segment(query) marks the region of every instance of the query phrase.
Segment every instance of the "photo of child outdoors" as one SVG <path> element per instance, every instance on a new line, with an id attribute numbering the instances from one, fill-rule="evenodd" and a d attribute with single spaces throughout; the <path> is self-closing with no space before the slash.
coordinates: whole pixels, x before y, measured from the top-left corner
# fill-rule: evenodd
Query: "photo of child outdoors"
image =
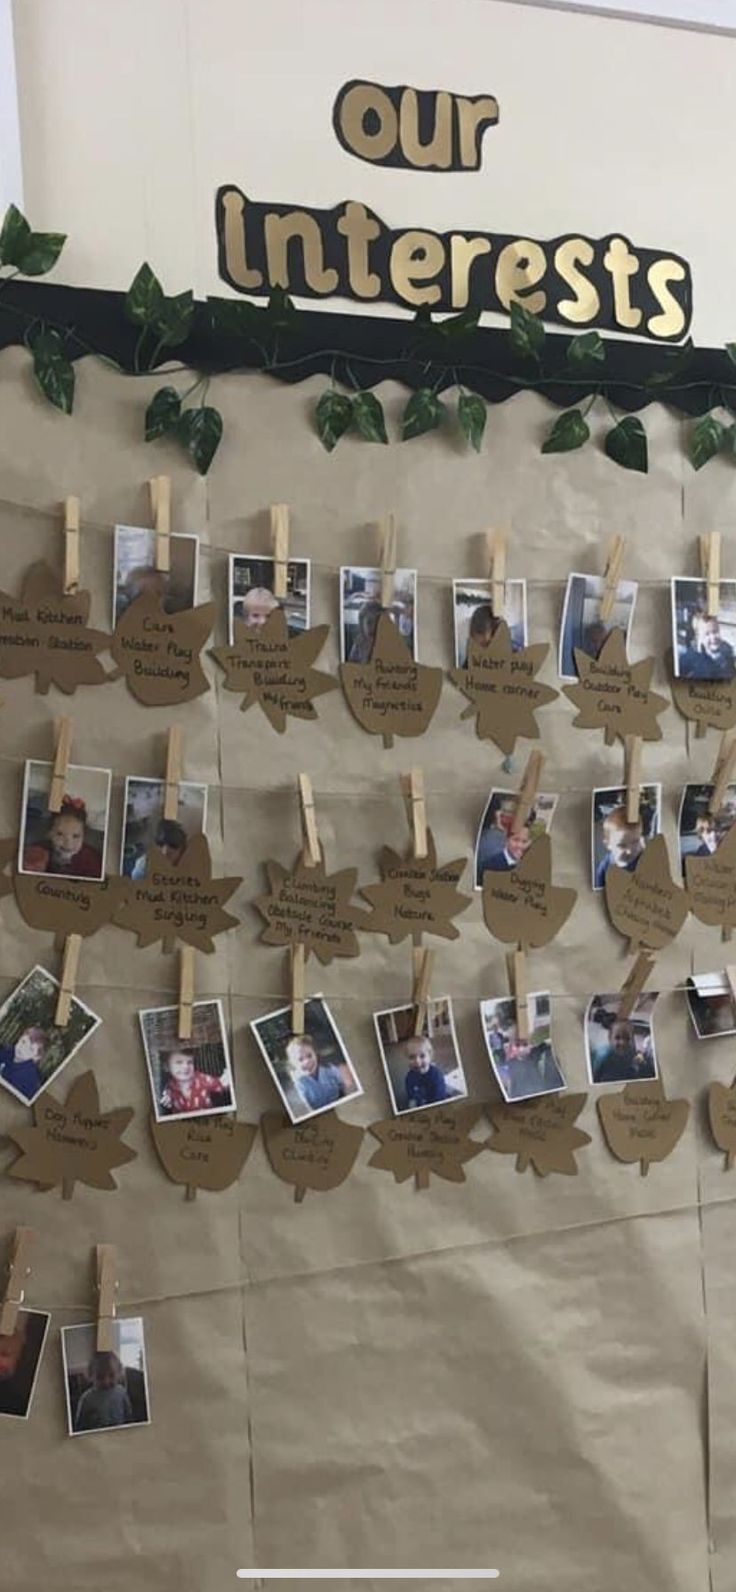
<path id="1" fill-rule="evenodd" d="M 304 1004 L 304 1034 L 293 1034 L 291 1006 L 282 1008 L 252 1022 L 250 1026 L 291 1122 L 297 1124 L 337 1105 L 362 1095 L 363 1091 L 343 1042 L 326 1003 L 321 997 L 311 997 Z"/>
<path id="2" fill-rule="evenodd" d="M 560 678 L 573 682 L 578 678 L 574 652 L 578 650 L 595 659 L 614 628 L 622 629 L 625 637 L 627 654 L 637 592 L 637 583 L 629 580 L 619 581 L 612 613 L 605 622 L 601 616 L 601 605 L 605 589 L 604 577 L 574 573 L 568 576 L 562 615 L 558 665 Z"/>
<path id="3" fill-rule="evenodd" d="M 455 667 L 467 668 L 470 641 L 485 648 L 495 633 L 500 618 L 508 625 L 511 648 L 514 652 L 527 645 L 527 615 L 526 582 L 523 578 L 505 581 L 505 598 L 503 610 L 498 616 L 494 615 L 492 596 L 492 580 L 480 580 L 454 579 L 453 584 L 453 607 L 455 650 Z"/>
<path id="4" fill-rule="evenodd" d="M 255 557 L 248 555 L 231 554 L 229 560 L 228 603 L 228 641 L 232 647 L 234 640 L 234 620 L 240 621 L 251 631 L 261 630 L 277 607 L 281 607 L 285 613 L 289 636 L 300 635 L 310 625 L 310 560 L 288 560 L 286 576 L 286 597 L 281 601 L 274 596 L 275 573 L 275 560 L 271 557 Z"/>
<path id="5" fill-rule="evenodd" d="M 25 873 L 51 873 L 73 879 L 102 880 L 104 872 L 111 778 L 110 770 L 69 765 L 67 772 L 67 788 L 58 813 L 50 813 L 48 807 L 53 771 L 53 763 L 28 761 L 25 766 L 18 861 L 19 871 Z"/>
<path id="6" fill-rule="evenodd" d="M 0 1335 L 0 1417 L 4 1416 L 24 1419 L 28 1417 L 50 1321 L 50 1313 L 22 1308 L 18 1313 L 13 1333 Z"/>
<path id="7" fill-rule="evenodd" d="M 652 1023 L 653 1011 L 657 996 L 656 992 L 646 992 L 639 996 L 630 1015 L 625 1018 L 618 1017 L 623 995 L 598 995 L 591 998 L 586 1011 L 585 1022 L 586 1056 L 589 1080 L 592 1085 L 616 1082 L 629 1082 L 655 1079 L 658 1075 Z"/>
<path id="8" fill-rule="evenodd" d="M 603 890 L 609 867 L 616 867 L 631 872 L 635 870 L 649 840 L 660 831 L 661 809 L 661 784 L 641 786 L 639 793 L 639 817 L 631 823 L 627 817 L 627 791 L 623 787 L 594 789 L 592 793 L 592 886 L 594 890 Z"/>
<path id="9" fill-rule="evenodd" d="M 456 1037 L 451 1001 L 447 997 L 428 1001 L 421 1034 L 414 1035 L 416 1008 L 410 1005 L 374 1013 L 374 1022 L 379 1049 L 394 1114 L 398 1115 L 466 1097 L 467 1087 Z"/>
<path id="10" fill-rule="evenodd" d="M 674 672 L 676 677 L 712 680 L 731 680 L 736 672 L 736 581 L 722 581 L 718 582 L 719 598 L 717 613 L 708 613 L 708 588 L 705 579 L 673 578 L 671 582 Z"/>
<path id="11" fill-rule="evenodd" d="M 513 823 L 519 800 L 518 792 L 492 789 L 481 819 L 475 846 L 474 881 L 476 889 L 481 889 L 485 871 L 508 871 L 515 867 L 523 858 L 534 840 L 550 830 L 559 796 L 551 793 L 538 793 L 523 825 L 514 834 Z"/>
<path id="12" fill-rule="evenodd" d="M 143 1318 L 115 1318 L 112 1323 L 114 1349 L 99 1351 L 96 1347 L 96 1325 L 81 1325 L 62 1328 L 61 1335 L 69 1435 L 74 1435 L 123 1427 L 151 1424 L 144 1339 Z"/>
<path id="13" fill-rule="evenodd" d="M 680 807 L 678 822 L 679 849 L 684 876 L 686 857 L 691 856 L 703 858 L 715 853 L 736 820 L 736 785 L 731 784 L 726 787 L 721 807 L 717 813 L 711 813 L 710 806 L 713 795 L 713 784 L 692 784 L 684 786 Z"/>
<path id="14" fill-rule="evenodd" d="M 342 566 L 340 570 L 340 618 L 341 662 L 364 663 L 370 660 L 378 620 L 382 611 L 381 600 L 382 581 L 380 569 Z M 413 569 L 396 569 L 393 581 L 393 599 L 387 611 L 416 661 L 417 657 L 416 608 L 417 571 Z"/>
<path id="15" fill-rule="evenodd" d="M 529 1036 L 526 1040 L 519 1039 L 516 1002 L 506 997 L 481 1001 L 480 1006 L 481 1023 L 491 1065 L 505 1101 L 512 1102 L 560 1091 L 566 1088 L 566 1083 L 552 1046 L 550 997 L 548 993 L 534 993 L 527 996 Z"/>
<path id="16" fill-rule="evenodd" d="M 169 537 L 170 570 L 165 572 L 156 569 L 156 538 L 154 529 L 117 525 L 114 536 L 113 627 L 134 601 L 143 594 L 152 593 L 161 599 L 164 611 L 169 614 L 185 611 L 195 606 L 197 593 L 198 540 L 196 536 L 176 533 Z"/>
<path id="17" fill-rule="evenodd" d="M 100 1024 L 101 1019 L 76 997 L 72 997 L 69 1021 L 64 1028 L 55 1027 L 55 1015 L 60 985 L 44 968 L 37 964 L 0 1008 L 0 1083 L 26 1105 L 32 1104 Z"/>
<path id="18" fill-rule="evenodd" d="M 127 776 L 125 787 L 125 813 L 121 848 L 120 873 L 137 881 L 146 877 L 149 850 L 155 844 L 171 863 L 178 863 L 189 841 L 205 831 L 207 786 L 182 781 L 178 786 L 176 819 L 164 819 L 165 783 L 162 779 L 149 779 Z"/>
<path id="19" fill-rule="evenodd" d="M 156 1120 L 163 1121 L 183 1117 L 207 1116 L 235 1110 L 234 1089 L 222 1006 L 219 1001 L 202 1001 L 192 1005 L 192 1037 L 181 1041 L 178 1037 L 178 1006 L 139 1011 L 139 1017 Z"/>

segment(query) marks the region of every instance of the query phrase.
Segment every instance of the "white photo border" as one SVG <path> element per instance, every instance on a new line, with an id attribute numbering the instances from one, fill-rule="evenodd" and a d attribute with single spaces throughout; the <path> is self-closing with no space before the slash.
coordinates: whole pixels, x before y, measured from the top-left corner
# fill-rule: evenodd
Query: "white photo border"
<path id="1" fill-rule="evenodd" d="M 74 882 L 93 884 L 101 884 L 105 878 L 109 835 L 112 777 L 111 769 L 88 765 L 69 764 L 67 773 L 71 774 L 75 771 L 104 774 L 107 779 L 107 788 L 102 850 L 102 865 L 99 879 L 92 879 L 84 875 L 80 876 L 69 873 L 55 876 Z M 22 865 L 27 817 L 28 786 L 31 766 L 48 768 L 53 776 L 53 760 L 30 758 L 25 760 L 21 804 L 21 820 L 18 846 L 17 871 L 27 877 L 37 876 L 34 870 L 25 870 Z M 48 787 L 50 796 L 51 780 Z"/>
<path id="2" fill-rule="evenodd" d="M 120 1426 L 105 1428 L 91 1428 L 87 1431 L 74 1431 L 69 1391 L 69 1370 L 66 1347 L 66 1335 L 84 1329 L 89 1330 L 93 1323 L 74 1323 L 60 1329 L 61 1346 L 68 1434 L 71 1437 L 97 1435 L 105 1431 L 114 1431 L 135 1430 L 152 1424 L 149 1376 L 145 1337 L 145 1324 L 143 1316 L 125 1317 L 115 1316 L 115 1322 L 127 1321 L 140 1324 L 140 1336 L 142 1359 L 142 1369 L 146 1406 L 146 1420 L 127 1422 Z"/>
<path id="3" fill-rule="evenodd" d="M 258 1031 L 258 1025 L 290 1012 L 290 1007 L 285 1005 L 265 1014 L 261 1017 L 250 1021 L 249 1026 L 276 1089 L 283 1108 L 293 1126 L 299 1127 L 315 1117 L 359 1098 L 365 1093 L 355 1067 L 327 1001 L 321 993 L 307 997 L 305 1004 L 305 1017 L 311 1003 L 318 1002 L 326 1014 L 343 1057 L 358 1085 L 357 1089 L 340 1101 L 310 1110 L 297 1117 L 293 1116 L 286 1097 L 283 1091 L 275 1068 Z"/>
<path id="4" fill-rule="evenodd" d="M 22 1102 L 22 1104 L 30 1108 L 57 1079 L 80 1049 L 92 1037 L 103 1021 L 75 992 L 71 997 L 73 1004 L 83 1009 L 95 1021 L 87 1033 L 82 1037 L 48 1079 L 32 1098 L 28 1098 L 12 1087 L 4 1078 L 0 1077 L 0 1086 Z M 35 964 L 0 1006 L 0 1021 L 18 993 L 33 974 L 40 971 L 53 985 L 58 995 L 61 988 L 60 982 L 41 964 Z"/>
<path id="5" fill-rule="evenodd" d="M 155 1119 L 157 1124 L 183 1120 L 193 1121 L 218 1115 L 235 1114 L 237 1107 L 234 1075 L 222 1000 L 217 998 L 205 999 L 193 1002 L 192 1019 L 198 1007 L 213 1006 L 217 1009 L 230 1086 L 231 1103 L 188 1112 L 168 1113 L 160 1112 L 156 1091 L 154 1074 L 144 1022 L 146 1017 L 178 1012 L 178 1007 L 173 1005 L 151 1008 L 139 1009 L 138 1015 Z M 181 1039 L 182 1049 L 191 1049 L 196 1043 L 193 1039 Z"/>

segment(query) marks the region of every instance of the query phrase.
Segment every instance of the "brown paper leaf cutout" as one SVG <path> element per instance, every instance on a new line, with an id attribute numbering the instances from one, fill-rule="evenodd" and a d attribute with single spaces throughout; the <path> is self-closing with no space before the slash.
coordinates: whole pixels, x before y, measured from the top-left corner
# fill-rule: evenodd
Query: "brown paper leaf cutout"
<path id="1" fill-rule="evenodd" d="M 732 825 L 715 852 L 706 858 L 687 856 L 685 861 L 687 893 L 691 910 L 700 921 L 708 925 L 730 929 L 736 926 L 736 825 Z"/>
<path id="2" fill-rule="evenodd" d="M 688 893 L 675 883 L 671 875 L 666 841 L 663 835 L 656 835 L 648 843 L 633 873 L 618 867 L 608 867 L 605 878 L 606 905 L 613 924 L 631 943 L 632 947 L 642 947 L 656 951 L 668 944 L 678 933 L 688 913 Z"/>
<path id="3" fill-rule="evenodd" d="M 671 686 L 674 704 L 680 713 L 687 719 L 695 722 L 704 731 L 706 727 L 712 727 L 724 732 L 736 725 L 736 677 L 728 681 L 681 679 L 673 680 Z"/>
<path id="4" fill-rule="evenodd" d="M 736 1159 L 736 1079 L 730 1087 L 718 1081 L 711 1083 L 708 1094 L 708 1110 L 710 1127 L 715 1143 L 726 1155 L 725 1169 L 730 1171 Z"/>
<path id="5" fill-rule="evenodd" d="M 111 651 L 111 635 L 87 626 L 91 602 L 90 594 L 84 590 L 65 596 L 62 584 L 52 569 L 43 560 L 33 565 L 24 576 L 20 599 L 0 590 L 0 675 L 10 680 L 36 673 L 36 692 L 46 694 L 52 685 L 70 695 L 81 685 L 98 685 L 112 678 L 99 661 L 97 653 Z"/>
<path id="6" fill-rule="evenodd" d="M 384 847 L 378 860 L 383 882 L 361 888 L 360 893 L 370 904 L 371 912 L 360 925 L 366 931 L 386 934 L 393 945 L 410 936 L 417 947 L 421 944 L 423 934 L 429 933 L 448 939 L 455 939 L 460 935 L 452 920 L 470 906 L 472 897 L 460 893 L 456 887 L 467 865 L 467 858 L 456 859 L 444 864 L 438 864 L 435 843 L 431 831 L 427 830 L 427 858 L 416 858 L 411 848 L 403 858 L 390 847 Z"/>
<path id="7" fill-rule="evenodd" d="M 220 1192 L 237 1180 L 253 1145 L 257 1132 L 257 1125 L 239 1121 L 233 1116 L 221 1115 L 207 1118 L 185 1119 L 160 1123 L 151 1115 L 150 1127 L 157 1153 L 166 1173 L 173 1182 L 186 1185 L 186 1198 L 194 1198 L 198 1189 Z"/>
<path id="8" fill-rule="evenodd" d="M 450 669 L 449 678 L 471 702 L 461 715 L 462 720 L 476 716 L 476 732 L 479 738 L 492 740 L 507 755 L 511 754 L 518 738 L 538 739 L 540 734 L 536 719 L 538 709 L 556 699 L 559 691 L 535 680 L 549 650 L 548 644 L 535 644 L 513 652 L 507 624 L 500 619 L 488 646 L 484 647 L 472 640 L 469 645 L 467 667 Z"/>
<path id="9" fill-rule="evenodd" d="M 256 899 L 254 904 L 267 924 L 260 937 L 265 943 L 285 947 L 303 943 L 306 957 L 313 953 L 324 966 L 337 957 L 355 957 L 361 949 L 355 932 L 355 926 L 366 927 L 369 921 L 366 911 L 350 904 L 357 880 L 357 868 L 348 868 L 328 874 L 323 861 L 313 867 L 308 867 L 301 856 L 289 871 L 272 859 L 265 863 L 270 890 Z"/>
<path id="10" fill-rule="evenodd" d="M 295 1201 L 301 1203 L 307 1190 L 326 1191 L 336 1188 L 346 1179 L 353 1166 L 362 1142 L 364 1131 L 362 1127 L 344 1122 L 334 1111 L 328 1111 L 301 1125 L 292 1125 L 278 1112 L 267 1112 L 261 1116 L 261 1126 L 266 1153 L 273 1170 L 278 1177 L 295 1188 Z"/>
<path id="11" fill-rule="evenodd" d="M 541 1096 L 525 1102 L 511 1103 L 489 1103 L 485 1108 L 495 1131 L 485 1147 L 500 1154 L 516 1154 L 516 1172 L 523 1172 L 531 1165 L 541 1177 L 553 1172 L 576 1176 L 578 1169 L 574 1152 L 591 1142 L 591 1136 L 574 1125 L 587 1099 L 586 1093 Z"/>
<path id="12" fill-rule="evenodd" d="M 529 947 L 544 946 L 554 938 L 568 918 L 577 899 L 577 892 L 569 887 L 554 886 L 551 882 L 551 844 L 549 835 L 541 835 L 530 847 L 519 864 L 507 871 L 486 871 L 483 876 L 482 893 L 484 919 L 489 932 L 501 941 Z"/>
<path id="13" fill-rule="evenodd" d="M 641 1174 L 646 1176 L 651 1163 L 662 1161 L 671 1153 L 683 1133 L 690 1112 L 690 1102 L 684 1099 L 670 1100 L 666 1098 L 661 1080 L 629 1083 L 623 1090 L 598 1099 L 597 1108 L 604 1136 L 612 1153 L 620 1160 L 629 1163 L 639 1161 Z"/>
<path id="14" fill-rule="evenodd" d="M 564 686 L 564 692 L 579 711 L 572 727 L 584 729 L 604 729 L 606 744 L 613 744 L 617 737 L 623 741 L 628 734 L 638 736 L 647 742 L 662 739 L 662 730 L 656 719 L 667 707 L 667 698 L 649 690 L 655 661 L 652 657 L 631 665 L 627 660 L 625 635 L 620 628 L 613 628 L 596 659 L 575 648 L 575 663 L 579 678 L 578 684 Z"/>
<path id="15" fill-rule="evenodd" d="M 471 1140 L 469 1134 L 483 1112 L 483 1107 L 471 1104 L 443 1105 L 382 1120 L 371 1125 L 369 1131 L 379 1142 L 381 1147 L 372 1155 L 368 1166 L 391 1171 L 397 1184 L 414 1176 L 417 1189 L 427 1189 L 431 1173 L 449 1182 L 462 1183 L 466 1181 L 464 1165 L 484 1150 L 484 1143 Z"/>
<path id="16" fill-rule="evenodd" d="M 234 620 L 234 645 L 213 649 L 213 656 L 225 672 L 224 689 L 245 694 L 240 705 L 243 712 L 257 702 L 272 726 L 279 734 L 285 732 L 288 716 L 308 721 L 318 719 L 313 699 L 339 687 L 333 676 L 312 667 L 329 634 L 329 625 L 317 626 L 290 637 L 285 612 L 278 607 L 260 630 L 250 630 L 241 620 Z"/>
<path id="17" fill-rule="evenodd" d="M 117 876 L 108 877 L 101 881 L 71 880 L 58 875 L 28 874 L 15 871 L 12 884 L 18 909 L 28 925 L 35 929 L 54 934 L 57 945 L 61 945 L 68 935 L 74 933 L 87 938 L 112 921 L 126 895 L 127 881 Z"/>
<path id="18" fill-rule="evenodd" d="M 13 1125 L 5 1129 L 6 1135 L 22 1152 L 7 1170 L 10 1177 L 37 1183 L 44 1191 L 61 1185 L 64 1199 L 72 1198 L 76 1181 L 101 1190 L 113 1190 L 118 1186 L 111 1171 L 136 1158 L 136 1153 L 121 1138 L 134 1115 L 133 1108 L 118 1108 L 102 1112 L 94 1072 L 88 1071 L 76 1080 L 63 1103 L 48 1088 L 33 1107 L 33 1126 Z"/>
<path id="19" fill-rule="evenodd" d="M 338 671 L 349 708 L 363 729 L 372 734 L 382 734 L 385 746 L 391 747 L 394 737 L 417 737 L 425 732 L 437 707 L 442 687 L 443 673 L 441 669 L 418 664 L 388 613 L 382 612 L 378 620 L 370 661 L 366 663 L 342 663 Z"/>
<path id="20" fill-rule="evenodd" d="M 123 880 L 123 900 L 112 918 L 116 924 L 137 934 L 139 947 L 148 946 L 161 939 L 163 950 L 172 950 L 177 939 L 204 952 L 214 952 L 214 936 L 237 925 L 238 919 L 223 910 L 223 905 L 243 880 L 239 877 L 213 878 L 209 846 L 205 836 L 200 834 L 191 839 L 178 862 L 171 862 L 158 847 L 151 847 L 145 880 Z"/>
<path id="21" fill-rule="evenodd" d="M 216 605 L 212 602 L 174 614 L 166 613 L 160 597 L 148 591 L 133 601 L 120 617 L 113 633 L 110 650 L 133 696 L 146 706 L 170 706 L 191 700 L 210 689 L 210 684 L 203 670 L 199 654 L 209 636 L 216 617 Z"/>

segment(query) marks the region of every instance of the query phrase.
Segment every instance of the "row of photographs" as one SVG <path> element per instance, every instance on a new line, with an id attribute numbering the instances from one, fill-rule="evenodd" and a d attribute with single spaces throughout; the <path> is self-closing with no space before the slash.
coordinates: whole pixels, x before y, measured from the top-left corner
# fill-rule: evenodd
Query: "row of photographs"
<path id="1" fill-rule="evenodd" d="M 68 1432 L 72 1435 L 151 1424 L 143 1319 L 116 1317 L 110 1325 L 114 1347 L 102 1351 L 96 1348 L 96 1325 L 82 1324 L 60 1329 Z M 50 1325 L 51 1313 L 41 1310 L 20 1308 L 13 1331 L 0 1337 L 0 1416 L 25 1420 L 29 1417 Z"/>
<path id="2" fill-rule="evenodd" d="M 708 612 L 708 587 L 704 580 L 674 577 L 671 582 L 674 674 L 677 678 L 731 679 L 736 671 L 736 581 L 720 581 L 718 611 Z M 170 571 L 166 574 L 155 569 L 155 532 L 143 528 L 120 526 L 115 528 L 113 612 L 114 625 L 134 600 L 148 591 L 160 597 L 167 613 L 190 609 L 197 600 L 198 538 L 176 533 L 171 539 Z M 228 636 L 232 646 L 236 620 L 252 631 L 262 627 L 276 608 L 282 605 L 291 635 L 300 633 L 310 625 L 310 560 L 292 558 L 287 565 L 287 593 L 283 601 L 274 596 L 275 564 L 273 557 L 230 554 L 228 584 Z M 621 580 L 612 612 L 604 622 L 601 613 L 604 578 L 572 572 L 568 577 L 562 614 L 558 666 L 562 680 L 577 679 L 576 649 L 595 659 L 613 628 L 623 629 L 628 647 L 638 583 Z M 501 617 L 507 622 L 514 651 L 528 645 L 526 579 L 509 579 L 505 584 L 503 612 L 495 615 L 491 580 L 455 579 L 452 584 L 456 667 L 466 667 L 470 642 L 487 647 Z M 340 567 L 340 654 L 342 662 L 368 662 L 381 609 L 381 572 L 378 568 Z M 414 657 L 418 657 L 417 610 L 417 570 L 404 568 L 395 572 L 393 600 L 389 612 Z"/>

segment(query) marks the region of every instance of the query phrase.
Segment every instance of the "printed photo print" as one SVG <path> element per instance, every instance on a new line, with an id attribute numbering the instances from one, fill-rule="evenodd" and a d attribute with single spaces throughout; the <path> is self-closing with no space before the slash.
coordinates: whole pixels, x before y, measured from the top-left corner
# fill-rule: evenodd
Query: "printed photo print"
<path id="1" fill-rule="evenodd" d="M 505 1101 L 513 1102 L 561 1091 L 566 1088 L 566 1082 L 554 1052 L 551 1035 L 551 1007 L 549 993 L 537 992 L 528 995 L 529 1038 L 523 1041 L 518 1034 L 516 1002 L 507 997 L 483 1000 L 480 1004 L 481 1023 L 491 1065 Z"/>
<path id="2" fill-rule="evenodd" d="M 22 1308 L 18 1313 L 15 1327 L 11 1333 L 0 1335 L 0 1416 L 25 1419 L 29 1414 L 51 1318 L 50 1313 Z"/>
<path id="3" fill-rule="evenodd" d="M 67 770 L 66 787 L 59 812 L 51 813 L 48 806 L 53 772 L 53 763 L 29 761 L 25 765 L 18 860 L 19 871 L 23 873 L 49 873 L 72 879 L 100 881 L 104 876 L 110 797 L 111 775 L 110 770 L 70 765 Z"/>
<path id="4" fill-rule="evenodd" d="M 374 1021 L 379 1049 L 394 1114 L 399 1115 L 467 1097 L 467 1087 L 455 1031 L 451 1001 L 448 997 L 429 1000 L 421 1035 L 414 1035 L 416 1008 L 410 1005 L 374 1013 Z"/>
<path id="5" fill-rule="evenodd" d="M 208 1116 L 235 1110 L 235 1097 L 227 1035 L 221 1001 L 201 1001 L 192 1006 L 192 1037 L 184 1040 L 178 1038 L 178 1006 L 139 1011 L 139 1016 L 156 1121 Z"/>
<path id="6" fill-rule="evenodd" d="M 686 858 L 690 856 L 705 858 L 715 853 L 736 820 L 736 784 L 730 784 L 726 788 L 722 805 L 718 813 L 712 814 L 709 809 L 713 794 L 713 784 L 693 784 L 684 786 L 680 807 L 678 824 L 679 849 L 684 875 Z"/>
<path id="7" fill-rule="evenodd" d="M 453 600 L 455 655 L 455 667 L 467 668 L 469 643 L 486 647 L 495 633 L 499 619 L 503 619 L 508 627 L 512 650 L 518 651 L 527 645 L 527 613 L 526 582 L 523 578 L 505 581 L 505 599 L 503 609 L 498 615 L 493 615 L 492 580 L 479 580 L 455 579 L 453 583 Z"/>
<path id="8" fill-rule="evenodd" d="M 616 867 L 631 872 L 635 870 L 649 840 L 659 833 L 661 825 L 661 784 L 640 786 L 638 819 L 630 823 L 627 817 L 627 792 L 625 788 L 597 788 L 592 793 L 592 885 L 594 890 L 603 890 L 609 867 Z"/>
<path id="9" fill-rule="evenodd" d="M 77 997 L 72 997 L 69 1020 L 64 1029 L 55 1026 L 55 1016 L 60 987 L 58 981 L 41 966 L 36 965 L 0 1008 L 0 1084 L 25 1104 L 30 1106 L 53 1081 L 100 1024 L 101 1019 Z"/>
<path id="10" fill-rule="evenodd" d="M 736 1001 L 724 972 L 713 972 L 694 975 L 688 978 L 686 996 L 693 1026 L 699 1040 L 721 1037 L 736 1034 Z"/>
<path id="11" fill-rule="evenodd" d="M 156 535 L 153 529 L 117 525 L 115 529 L 114 552 L 113 627 L 135 600 L 143 594 L 152 593 L 160 598 L 165 612 L 171 615 L 194 607 L 197 599 L 198 541 L 194 535 L 174 534 L 170 535 L 170 571 L 158 571 L 155 566 Z"/>
<path id="12" fill-rule="evenodd" d="M 559 796 L 551 793 L 538 793 L 525 822 L 516 833 L 512 833 L 512 827 L 519 800 L 519 793 L 493 789 L 490 794 L 479 827 L 475 849 L 475 889 L 482 889 L 483 876 L 486 871 L 510 871 L 522 860 L 532 843 L 543 834 L 549 832 Z"/>
<path id="13" fill-rule="evenodd" d="M 616 599 L 610 617 L 604 621 L 601 616 L 601 605 L 605 589 L 604 577 L 574 573 L 568 576 L 563 609 L 558 663 L 560 678 L 573 682 L 578 678 L 574 650 L 579 650 L 596 659 L 614 627 L 623 630 L 626 640 L 627 654 L 637 592 L 637 582 L 623 580 L 618 583 Z"/>
<path id="14" fill-rule="evenodd" d="M 363 1090 L 327 1004 L 321 997 L 312 997 L 305 1002 L 305 1032 L 301 1035 L 293 1035 L 291 1006 L 285 1007 L 252 1022 L 250 1026 L 291 1122 L 297 1124 L 361 1095 Z"/>
<path id="15" fill-rule="evenodd" d="M 297 636 L 310 626 L 310 564 L 308 560 L 289 560 L 287 564 L 286 597 L 281 601 L 274 596 L 275 562 L 272 557 L 257 557 L 249 555 L 229 555 L 228 621 L 230 646 L 234 640 L 234 620 L 242 621 L 248 630 L 256 631 L 262 628 L 276 609 L 282 607 L 286 617 L 289 636 Z"/>
<path id="16" fill-rule="evenodd" d="M 717 613 L 708 612 L 708 589 L 705 580 L 673 577 L 671 585 L 672 595 L 673 655 L 675 677 L 687 679 L 732 680 L 736 671 L 736 581 L 727 580 L 719 582 L 719 599 Z"/>
<path id="17" fill-rule="evenodd" d="M 588 1076 L 591 1084 L 625 1083 L 656 1079 L 658 1073 L 653 1028 L 653 1011 L 657 996 L 656 992 L 645 992 L 639 996 L 630 1015 L 624 1019 L 618 1015 L 623 998 L 621 994 L 593 996 L 588 1004 L 585 1019 L 585 1039 Z"/>
<path id="18" fill-rule="evenodd" d="M 112 1324 L 114 1347 L 105 1351 L 96 1349 L 96 1324 L 65 1327 L 61 1332 L 68 1428 L 71 1436 L 117 1428 L 150 1424 L 150 1405 L 145 1352 L 143 1319 L 139 1318 L 116 1318 Z"/>
<path id="19" fill-rule="evenodd" d="M 120 873 L 137 881 L 145 878 L 150 850 L 155 844 L 174 865 L 179 862 L 189 841 L 205 831 L 207 791 L 206 785 L 185 782 L 179 783 L 176 819 L 164 818 L 165 784 L 163 780 L 128 776 L 125 788 L 125 811 L 121 850 Z"/>
<path id="20" fill-rule="evenodd" d="M 382 611 L 381 598 L 381 569 L 342 566 L 340 570 L 340 618 L 341 662 L 364 663 L 370 661 L 378 620 Z M 393 601 L 387 610 L 413 657 L 417 659 L 416 610 L 417 590 L 417 573 L 415 569 L 397 569 L 394 578 Z"/>

